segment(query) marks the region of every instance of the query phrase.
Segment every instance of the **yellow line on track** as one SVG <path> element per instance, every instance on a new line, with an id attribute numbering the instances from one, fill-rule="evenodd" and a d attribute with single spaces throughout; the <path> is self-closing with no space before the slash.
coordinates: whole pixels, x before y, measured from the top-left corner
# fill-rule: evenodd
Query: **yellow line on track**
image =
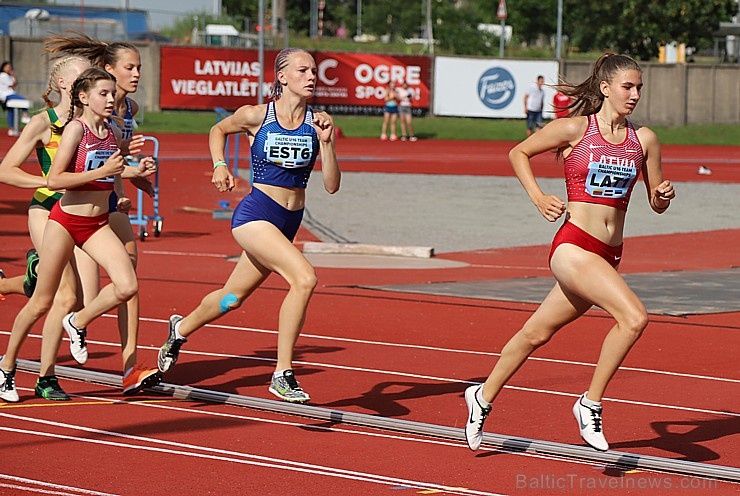
<path id="1" fill-rule="evenodd" d="M 170 399 L 166 400 L 138 400 L 128 401 L 124 400 L 94 401 L 57 401 L 45 403 L 20 404 L 10 403 L 0 404 L 0 409 L 42 408 L 48 407 L 67 406 L 65 407 L 92 405 L 98 406 L 120 404 L 124 405 L 128 403 L 150 403 L 154 404 L 161 403 L 179 403 L 187 400 L 175 399 Z"/>

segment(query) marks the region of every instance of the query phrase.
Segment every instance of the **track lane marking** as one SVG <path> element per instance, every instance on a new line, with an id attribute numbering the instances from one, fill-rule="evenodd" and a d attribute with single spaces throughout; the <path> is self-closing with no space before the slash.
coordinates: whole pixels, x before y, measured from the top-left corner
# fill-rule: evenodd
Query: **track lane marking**
<path id="1" fill-rule="evenodd" d="M 316 362 L 294 360 L 294 364 L 323 368 L 394 376 L 450 383 L 457 383 L 463 385 L 479 384 L 477 382 L 461 380 L 455 378 L 443 377 L 395 371 Z M 618 403 L 672 410 L 686 411 L 694 413 L 702 413 L 721 416 L 740 417 L 740 412 L 723 411 L 700 408 L 639 401 L 610 397 L 605 397 L 604 399 Z M 181 350 L 181 353 L 196 356 L 227 358 L 233 358 L 270 363 L 276 363 L 277 359 L 251 356 L 196 351 L 192 350 Z M 519 386 L 505 385 L 505 389 L 574 398 L 580 397 L 581 393 L 574 393 Z M 102 341 L 88 340 L 86 342 L 104 346 L 119 347 L 119 344 Z M 159 348 L 148 346 L 138 346 L 139 349 L 159 350 Z M 210 326 L 214 327 L 236 329 L 246 329 L 229 326 Z M 276 331 L 257 331 L 268 333 L 276 333 Z M 41 335 L 29 335 L 40 339 Z M 735 380 L 727 379 L 728 382 L 740 382 Z M 706 377 L 706 379 L 713 380 L 712 378 Z"/>
<path id="2" fill-rule="evenodd" d="M 12 485 L 0 483 L 0 487 L 5 487 L 27 491 L 30 490 L 36 493 L 60 495 L 69 495 L 69 492 L 48 491 L 33 487 L 31 485 L 46 487 L 54 489 L 62 489 L 68 491 L 73 491 L 79 494 L 95 496 L 119 496 L 113 493 L 107 493 L 68 486 L 51 483 L 43 481 L 14 476 L 12 475 L 0 473 L 0 480 L 8 480 L 28 484 L 25 486 Z"/>
<path id="3" fill-rule="evenodd" d="M 452 353 L 491 357 L 500 357 L 500 353 L 486 352 L 419 345 L 367 340 L 319 335 L 301 332 L 300 337 L 305 338 L 379 346 L 399 348 L 417 349 L 427 351 Z M 635 367 L 620 367 L 620 370 L 689 378 L 693 379 L 728 382 L 740 384 L 740 379 L 675 372 Z M 218 324 L 211 323 L 204 326 L 218 329 L 244 331 L 267 334 L 278 335 L 276 330 Z M 536 362 L 541 362 L 589 367 L 596 368 L 596 363 L 538 357 L 530 357 L 527 359 Z M 140 320 L 149 322 L 167 324 L 169 320 L 141 317 Z M 109 318 L 118 318 L 113 314 L 103 314 Z M 150 346 L 149 349 L 159 349 Z M 187 349 L 182 352 L 188 353 Z"/>
<path id="4" fill-rule="evenodd" d="M 473 490 L 458 491 L 443 485 L 386 476 L 364 472 L 353 471 L 332 467 L 277 458 L 268 457 L 247 453 L 243 453 L 145 437 L 57 422 L 19 417 L 14 417 L 18 420 L 40 423 L 44 425 L 80 431 L 98 435 L 124 439 L 133 443 L 95 439 L 23 429 L 0 426 L 0 431 L 72 441 L 122 448 L 126 448 L 175 455 L 184 456 L 277 469 L 338 478 L 384 485 L 405 484 L 418 489 L 441 489 L 451 494 L 485 496 L 505 496 L 500 494 Z M 164 447 L 137 445 L 134 441 L 166 446 Z M 10 416 L 0 412 L 0 416 Z"/>

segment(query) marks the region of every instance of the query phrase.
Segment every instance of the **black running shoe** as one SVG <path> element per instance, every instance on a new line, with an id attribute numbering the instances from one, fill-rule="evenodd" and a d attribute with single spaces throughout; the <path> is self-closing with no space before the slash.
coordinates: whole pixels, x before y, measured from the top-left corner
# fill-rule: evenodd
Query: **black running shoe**
<path id="1" fill-rule="evenodd" d="M 36 250 L 32 248 L 26 253 L 26 271 L 23 284 L 23 287 L 25 295 L 30 298 L 33 294 L 35 290 L 37 282 L 37 268 L 39 261 L 39 256 Z"/>
<path id="2" fill-rule="evenodd" d="M 46 376 L 44 377 L 39 377 L 35 387 L 35 396 L 45 398 L 43 399 L 54 401 L 67 401 L 71 399 L 64 390 L 59 386 L 57 376 Z"/>

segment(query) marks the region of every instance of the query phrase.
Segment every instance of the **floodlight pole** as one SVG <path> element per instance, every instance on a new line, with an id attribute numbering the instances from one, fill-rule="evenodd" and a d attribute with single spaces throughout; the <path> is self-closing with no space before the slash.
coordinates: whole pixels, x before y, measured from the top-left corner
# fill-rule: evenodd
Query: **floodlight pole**
<path id="1" fill-rule="evenodd" d="M 264 65 L 264 30 L 265 0 L 259 0 L 258 15 L 258 25 L 260 29 L 258 33 L 258 57 L 260 69 L 258 80 L 258 104 L 263 104 Z"/>
<path id="2" fill-rule="evenodd" d="M 500 58 L 504 58 L 505 52 L 505 33 L 506 23 L 505 19 L 501 19 L 500 23 L 501 31 L 499 49 L 499 56 Z"/>
<path id="3" fill-rule="evenodd" d="M 358 41 L 361 36 L 362 32 L 362 0 L 356 0 L 356 20 L 357 18 L 356 34 Z"/>
<path id="4" fill-rule="evenodd" d="M 563 5 L 563 0 L 558 0 L 557 15 L 557 23 L 556 46 L 556 58 L 559 62 L 561 60 L 562 46 L 562 27 Z"/>
<path id="5" fill-rule="evenodd" d="M 504 58 L 505 42 L 505 33 L 507 13 L 506 4 L 506 0 L 499 0 L 497 11 L 497 16 L 500 21 L 500 26 L 501 30 L 500 35 L 500 39 L 499 54 L 500 58 Z"/>

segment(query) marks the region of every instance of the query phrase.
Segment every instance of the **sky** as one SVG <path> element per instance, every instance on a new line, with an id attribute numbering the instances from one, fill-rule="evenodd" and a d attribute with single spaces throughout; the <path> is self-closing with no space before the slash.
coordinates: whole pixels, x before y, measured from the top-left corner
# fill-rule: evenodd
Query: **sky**
<path id="1" fill-rule="evenodd" d="M 149 12 L 150 26 L 151 30 L 156 32 L 173 24 L 184 17 L 191 17 L 194 12 L 205 12 L 212 14 L 220 9 L 221 0 L 53 0 L 49 3 L 60 5 L 72 5 L 88 7 L 110 7 L 122 9 L 127 8 L 145 10 Z"/>

